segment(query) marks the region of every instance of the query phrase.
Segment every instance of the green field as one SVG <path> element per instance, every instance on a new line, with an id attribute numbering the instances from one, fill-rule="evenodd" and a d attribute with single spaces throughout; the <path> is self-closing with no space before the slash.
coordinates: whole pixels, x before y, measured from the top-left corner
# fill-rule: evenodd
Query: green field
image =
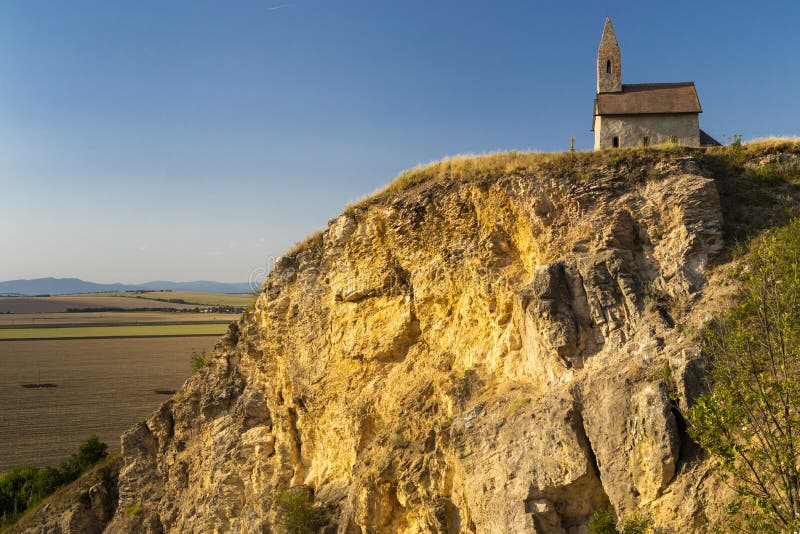
<path id="1" fill-rule="evenodd" d="M 128 292 L 114 293 L 108 294 L 114 296 L 158 301 L 182 301 L 187 304 L 213 306 L 226 306 L 247 307 L 254 301 L 255 296 L 247 294 L 216 294 L 189 292 L 155 291 L 140 293 Z"/>
<path id="2" fill-rule="evenodd" d="M 127 337 L 186 336 L 223 335 L 227 329 L 227 323 L 212 323 L 210 324 L 161 324 L 134 326 L 66 326 L 23 328 L 0 328 L 0 340 L 45 339 L 71 339 L 117 337 L 123 338 Z"/>
<path id="3" fill-rule="evenodd" d="M 0 328 L 11 328 L 57 326 L 63 325 L 68 326 L 134 325 L 147 324 L 204 323 L 228 323 L 238 320 L 241 314 L 231 313 L 225 313 L 163 312 L 159 311 L 147 312 L 101 312 L 0 314 Z"/>

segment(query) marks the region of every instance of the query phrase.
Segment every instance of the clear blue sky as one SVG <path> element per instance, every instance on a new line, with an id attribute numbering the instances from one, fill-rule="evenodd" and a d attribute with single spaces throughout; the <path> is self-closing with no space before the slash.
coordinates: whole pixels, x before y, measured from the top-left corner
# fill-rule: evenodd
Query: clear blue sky
<path id="1" fill-rule="evenodd" d="M 74 276 L 101 282 L 139 282 L 152 279 L 244 281 L 249 273 L 337 215 L 345 204 L 382 186 L 403 169 L 449 155 L 508 149 L 564 150 L 573 134 L 579 148 L 589 149 L 596 52 L 605 15 L 611 15 L 622 49 L 624 83 L 695 80 L 704 110 L 700 126 L 719 139 L 736 132 L 748 137 L 800 134 L 800 2 L 595 1 L 581 2 L 386 0 L 168 1 L 71 1 L 4 0 L 0 5 L 0 279 Z"/>

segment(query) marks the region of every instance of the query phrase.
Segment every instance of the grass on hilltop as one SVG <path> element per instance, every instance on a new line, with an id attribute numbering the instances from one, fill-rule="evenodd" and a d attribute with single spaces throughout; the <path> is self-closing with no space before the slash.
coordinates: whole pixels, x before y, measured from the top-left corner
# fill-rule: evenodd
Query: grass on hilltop
<path id="1" fill-rule="evenodd" d="M 749 180 L 759 172 L 743 168 L 744 161 L 771 154 L 782 153 L 800 154 L 800 138 L 771 137 L 722 147 L 692 148 L 668 144 L 655 146 L 604 150 L 547 153 L 543 152 L 500 152 L 477 155 L 458 155 L 404 171 L 384 187 L 347 206 L 343 213 L 355 217 L 373 206 L 385 203 L 419 187 L 431 188 L 457 183 L 491 184 L 500 176 L 543 177 L 586 183 L 600 176 L 601 172 L 610 170 L 632 182 L 640 182 L 655 174 L 654 166 L 663 160 L 691 157 L 712 170 L 715 177 L 732 177 L 729 186 L 722 185 L 722 193 L 726 187 L 740 187 L 736 182 L 741 178 Z M 292 257 L 321 243 L 325 233 L 317 232 L 307 239 L 295 244 L 283 257 Z M 775 167 L 768 167 L 760 173 L 768 178 L 777 176 Z M 762 205 L 773 202 L 773 195 L 764 195 Z M 733 204 L 729 203 L 722 211 L 729 211 Z"/>
<path id="2" fill-rule="evenodd" d="M 404 171 L 386 186 L 347 206 L 345 213 L 351 213 L 422 184 L 428 185 L 446 180 L 453 181 L 480 181 L 507 174 L 527 175 L 536 174 L 555 176 L 569 176 L 582 181 L 591 179 L 594 170 L 607 166 L 617 169 L 641 166 L 660 161 L 666 156 L 670 158 L 693 156 L 702 159 L 705 154 L 721 156 L 735 156 L 730 146 L 703 148 L 693 148 L 666 144 L 654 146 L 593 151 L 559 152 L 550 153 L 540 152 L 499 152 L 475 155 L 457 155 Z M 740 153 L 746 158 L 780 151 L 800 153 L 800 138 L 784 138 L 772 137 L 740 144 Z"/>

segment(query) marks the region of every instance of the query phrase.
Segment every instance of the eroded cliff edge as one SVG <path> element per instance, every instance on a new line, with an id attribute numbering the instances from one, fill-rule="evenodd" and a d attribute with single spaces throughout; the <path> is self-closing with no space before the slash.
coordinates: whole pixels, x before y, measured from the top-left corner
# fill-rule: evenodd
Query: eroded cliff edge
<path id="1" fill-rule="evenodd" d="M 715 175 L 699 152 L 675 150 L 661 152 L 630 152 L 622 162 L 584 155 L 578 165 L 569 153 L 548 158 L 513 154 L 446 161 L 404 177 L 401 184 L 353 207 L 279 261 L 254 306 L 218 345 L 210 362 L 153 415 L 124 435 L 117 513 L 107 532 L 275 532 L 273 500 L 279 489 L 304 484 L 311 488 L 331 532 L 582 532 L 593 511 L 612 505 L 620 515 L 635 511 L 650 514 L 659 526 L 681 532 L 704 532 L 708 519 L 720 513 L 724 491 L 687 435 L 680 412 L 701 390 L 703 364 L 696 331 L 708 317 L 709 265 L 724 263 L 723 218 Z"/>

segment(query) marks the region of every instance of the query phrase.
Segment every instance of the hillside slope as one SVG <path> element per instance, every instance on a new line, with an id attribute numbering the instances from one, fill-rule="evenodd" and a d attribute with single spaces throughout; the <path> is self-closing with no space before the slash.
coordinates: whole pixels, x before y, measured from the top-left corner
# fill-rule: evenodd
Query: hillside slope
<path id="1" fill-rule="evenodd" d="M 511 154 L 450 160 L 404 174 L 394 185 L 354 206 L 279 261 L 252 310 L 220 341 L 210 362 L 154 414 L 124 435 L 118 511 L 106 532 L 280 532 L 275 505 L 282 490 L 299 485 L 309 486 L 326 532 L 583 532 L 593 512 L 611 505 L 621 517 L 636 512 L 650 515 L 661 528 L 703 533 L 722 512 L 728 490 L 712 475 L 709 462 L 687 436 L 682 412 L 702 390 L 703 362 L 698 345 L 699 329 L 736 288 L 728 282 L 732 242 L 787 220 L 800 195 L 785 175 L 798 176 L 800 143 L 748 145 L 743 151 L 633 150 L 596 154 Z"/>

